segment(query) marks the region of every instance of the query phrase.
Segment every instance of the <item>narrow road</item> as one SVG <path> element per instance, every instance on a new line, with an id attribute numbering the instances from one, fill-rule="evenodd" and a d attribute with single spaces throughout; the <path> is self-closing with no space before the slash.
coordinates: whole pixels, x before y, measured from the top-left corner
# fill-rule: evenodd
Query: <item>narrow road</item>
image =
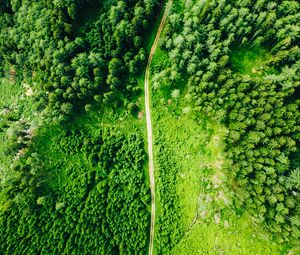
<path id="1" fill-rule="evenodd" d="M 147 129 L 148 151 L 148 155 L 150 183 L 151 197 L 151 217 L 150 232 L 149 251 L 149 255 L 153 255 L 153 249 L 155 229 L 155 214 L 156 210 L 155 197 L 155 179 L 154 172 L 153 149 L 153 144 L 152 123 L 151 119 L 150 98 L 149 80 L 150 72 L 150 68 L 153 56 L 155 52 L 159 39 L 165 23 L 168 11 L 168 7 L 173 3 L 173 0 L 169 0 L 157 32 L 156 37 L 151 48 L 145 73 L 144 89 L 145 93 L 145 103 L 146 119 Z"/>

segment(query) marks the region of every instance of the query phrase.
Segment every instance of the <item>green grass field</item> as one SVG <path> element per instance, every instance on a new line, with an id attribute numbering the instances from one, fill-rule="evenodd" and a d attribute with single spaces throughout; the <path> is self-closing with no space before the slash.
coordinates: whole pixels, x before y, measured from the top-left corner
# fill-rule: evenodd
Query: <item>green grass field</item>
<path id="1" fill-rule="evenodd" d="M 247 47 L 242 48 L 236 47 L 233 51 L 231 57 L 231 61 L 233 68 L 235 71 L 244 75 L 249 75 L 253 77 L 259 77 L 264 74 L 276 73 L 276 69 L 267 65 L 268 61 L 270 60 L 272 56 L 267 49 L 266 49 L 261 46 L 257 45 L 251 48 Z"/>

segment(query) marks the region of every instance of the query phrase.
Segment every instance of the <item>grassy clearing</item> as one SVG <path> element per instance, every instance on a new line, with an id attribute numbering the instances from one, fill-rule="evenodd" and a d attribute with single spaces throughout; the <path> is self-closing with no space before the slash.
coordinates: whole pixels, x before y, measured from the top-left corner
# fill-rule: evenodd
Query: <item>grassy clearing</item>
<path id="1" fill-rule="evenodd" d="M 175 255 L 180 254 L 223 254 L 238 255 L 261 254 L 259 255 L 287 254 L 287 250 L 281 252 L 278 245 L 269 240 L 268 234 L 266 234 L 258 227 L 253 224 L 248 215 L 245 215 L 239 219 L 233 212 L 230 216 L 228 212 L 224 217 L 228 216 L 226 220 L 221 219 L 221 223 L 217 224 L 214 222 L 199 222 L 182 240 L 173 250 L 171 253 Z"/>
<path id="2" fill-rule="evenodd" d="M 17 98 L 20 96 L 21 92 L 21 88 L 19 84 L 15 83 L 12 82 L 7 79 L 1 79 L 0 82 L 0 106 L 1 110 L 3 107 L 17 107 L 17 102 L 16 98 Z"/>
<path id="3" fill-rule="evenodd" d="M 223 127 L 211 121 L 203 116 L 200 122 L 197 119 L 193 112 L 178 115 L 173 109 L 171 105 L 160 104 L 156 107 L 161 110 L 154 115 L 156 120 L 154 127 L 159 133 L 163 133 L 167 144 L 163 144 L 172 151 L 172 158 L 180 169 L 178 173 L 176 191 L 180 198 L 180 202 L 183 213 L 184 224 L 187 229 L 196 215 L 198 200 L 201 190 L 201 178 L 205 176 L 204 169 L 208 168 L 213 170 L 216 174 L 220 175 L 219 171 L 224 161 L 221 142 L 226 131 Z M 182 110 L 190 107 L 184 107 L 179 103 L 177 107 Z M 170 104 L 176 104 L 174 101 Z"/>
<path id="4" fill-rule="evenodd" d="M 272 56 L 267 49 L 266 49 L 261 46 L 257 45 L 251 48 L 246 48 L 248 47 L 242 48 L 236 47 L 233 51 L 231 56 L 231 60 L 233 68 L 236 72 L 247 75 L 258 77 L 264 74 L 276 73 L 275 68 L 267 65 Z"/>
<path id="5" fill-rule="evenodd" d="M 0 79 L 0 80 L 0 112 L 3 111 L 8 113 L 7 110 L 10 111 L 8 115 L 12 115 L 16 118 L 25 118 L 31 120 L 36 119 L 36 114 L 37 110 L 40 106 L 38 102 L 35 97 L 37 92 L 26 83 L 17 81 L 17 82 L 4 78 Z M 5 117 L 4 113 L 1 117 Z"/>
<path id="6" fill-rule="evenodd" d="M 33 119 L 34 117 L 32 114 L 34 104 L 34 100 L 31 96 L 26 96 L 26 92 L 28 91 L 28 88 L 18 82 L 13 82 L 7 79 L 2 78 L 0 81 L 0 166 L 8 166 L 10 161 L 7 157 L 4 152 L 6 148 L 6 141 L 7 137 L 6 135 L 8 126 L 11 121 L 21 119 L 19 118 L 28 119 Z"/>

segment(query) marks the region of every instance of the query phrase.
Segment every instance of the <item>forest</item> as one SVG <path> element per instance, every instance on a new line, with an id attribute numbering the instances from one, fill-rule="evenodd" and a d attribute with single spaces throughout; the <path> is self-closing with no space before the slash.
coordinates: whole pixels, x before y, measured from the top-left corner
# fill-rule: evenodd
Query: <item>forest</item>
<path id="1" fill-rule="evenodd" d="M 1 71 L 0 162 L 1 183 L 0 190 L 0 229 L 1 235 L 0 254 L 92 254 L 144 254 L 147 246 L 149 218 L 148 206 L 149 196 L 144 167 L 146 160 L 143 137 L 138 128 L 129 133 L 116 128 L 110 123 L 106 129 L 100 129 L 87 123 L 77 126 L 72 122 L 96 109 L 124 107 L 125 112 L 134 110 L 134 101 L 141 90 L 137 87 L 137 76 L 146 60 L 143 36 L 154 16 L 159 4 L 155 1 L 74 1 L 11 1 L 1 1 L 0 10 L 0 67 Z M 50 129 L 57 130 L 54 135 Z"/>
<path id="2" fill-rule="evenodd" d="M 146 69 L 150 68 L 150 102 L 152 119 L 156 210 L 153 254 L 298 254 L 300 232 L 300 3 L 295 0 L 175 0 L 171 1 L 153 0 L 2 0 L 0 7 L 0 254 L 147 254 L 152 221 L 149 153 L 148 143 L 144 86 Z M 152 59 L 148 59 L 157 31 L 163 29 Z M 159 27 L 165 9 L 166 23 Z"/>
<path id="3" fill-rule="evenodd" d="M 10 73 L 17 74 L 24 81 L 28 82 L 38 91 L 42 106 L 50 108 L 48 115 L 55 120 L 62 121 L 82 107 L 90 108 L 92 100 L 110 103 L 121 104 L 123 96 L 130 100 L 139 90 L 135 76 L 146 62 L 146 55 L 142 38 L 158 7 L 157 2 L 153 0 L 147 1 L 111 1 L 110 5 L 101 8 L 102 1 L 77 1 L 73 0 L 55 1 L 42 1 L 5 1 L 1 7 L 0 60 L 2 73 Z M 84 9 L 88 12 L 94 9 L 99 10 L 94 16 L 86 21 L 84 15 L 79 11 Z"/>
<path id="4" fill-rule="evenodd" d="M 299 99 L 300 73 L 300 4 L 296 1 L 252 1 L 187 1 L 177 4 L 170 15 L 160 46 L 165 55 L 153 69 L 153 85 L 158 94 L 169 94 L 169 100 L 181 100 L 191 108 L 195 115 L 203 114 L 225 126 L 228 131 L 224 139 L 227 163 L 224 172 L 233 179 L 229 187 L 235 194 L 233 202 L 237 212 L 247 210 L 270 231 L 283 240 L 297 240 L 300 236 L 300 209 L 299 205 L 300 171 L 299 156 L 300 122 Z M 171 225 L 161 230 L 164 235 L 173 236 L 173 229 Z M 173 211 L 177 214 L 180 198 L 173 202 Z M 163 182 L 167 181 L 173 174 L 164 170 Z M 171 243 L 161 238 L 163 248 Z M 172 212 L 165 211 L 170 214 L 168 219 L 172 219 Z M 181 86 L 186 81 L 185 88 Z M 188 108 L 182 108 L 183 112 Z"/>
<path id="5" fill-rule="evenodd" d="M 1 209 L 1 221 L 6 223 L 0 227 L 1 236 L 0 249 L 7 254 L 90 254 L 90 250 L 97 254 L 142 254 L 145 248 L 147 240 L 146 230 L 148 226 L 148 217 L 147 206 L 149 198 L 144 173 L 140 171 L 144 163 L 145 157 L 142 138 L 137 135 L 126 136 L 113 130 L 106 130 L 104 135 L 100 132 L 92 134 L 89 130 L 79 129 L 81 130 L 65 130 L 65 132 L 54 138 L 51 149 L 58 155 L 65 154 L 66 159 L 70 160 L 70 155 L 80 154 L 87 163 L 79 165 L 67 164 L 54 164 L 55 170 L 44 164 L 46 160 L 39 152 L 31 149 L 27 156 L 15 161 L 11 167 L 11 175 L 7 177 L 5 199 L 6 203 Z M 49 180 L 55 181 L 48 173 L 52 171 L 61 171 L 68 177 L 63 181 L 55 190 Z"/>

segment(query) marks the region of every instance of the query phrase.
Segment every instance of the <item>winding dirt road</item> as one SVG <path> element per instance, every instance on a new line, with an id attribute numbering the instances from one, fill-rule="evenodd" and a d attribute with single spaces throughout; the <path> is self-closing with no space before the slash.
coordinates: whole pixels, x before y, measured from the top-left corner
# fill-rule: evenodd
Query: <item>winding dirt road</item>
<path id="1" fill-rule="evenodd" d="M 147 129 L 148 151 L 148 155 L 150 183 L 151 197 L 151 217 L 150 232 L 149 251 L 149 255 L 153 255 L 153 249 L 155 229 L 155 214 L 156 210 L 155 195 L 155 179 L 154 172 L 153 149 L 153 144 L 152 123 L 151 119 L 150 98 L 149 78 L 150 76 L 150 68 L 153 56 L 155 52 L 158 42 L 166 20 L 169 8 L 172 4 L 174 0 L 169 0 L 157 32 L 156 37 L 151 48 L 145 73 L 144 87 L 145 95 L 145 103 L 146 119 Z"/>

